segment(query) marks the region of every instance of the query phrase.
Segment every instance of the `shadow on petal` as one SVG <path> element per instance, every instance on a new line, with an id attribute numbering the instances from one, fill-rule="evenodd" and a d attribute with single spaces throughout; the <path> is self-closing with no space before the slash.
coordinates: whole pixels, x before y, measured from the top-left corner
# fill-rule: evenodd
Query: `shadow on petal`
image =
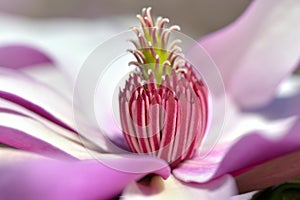
<path id="1" fill-rule="evenodd" d="M 38 160 L 23 162 L 18 162 L 0 165 L 0 199 L 19 200 L 19 199 L 28 200 L 37 200 L 41 199 L 48 200 L 63 200 L 67 199 L 74 200 L 85 200 L 110 199 L 115 197 L 130 183 L 141 178 L 147 174 L 143 173 L 129 173 L 114 169 L 98 161 L 92 160 L 69 162 L 64 161 L 46 160 Z M 145 161 L 145 157 L 141 159 L 138 157 L 128 160 L 125 158 L 118 157 L 114 162 L 119 162 L 120 165 L 129 165 L 129 163 L 134 166 Z M 163 176 L 167 176 L 170 172 L 167 167 L 151 172 Z M 155 166 L 161 162 L 161 161 L 157 159 L 150 158 Z"/>
<path id="2" fill-rule="evenodd" d="M 44 64 L 53 64 L 53 60 L 47 55 L 43 53 L 37 49 L 24 45 L 17 44 L 13 45 L 8 45 L 0 47 L 0 65 L 1 67 L 5 67 L 13 69 L 18 69 L 26 67 Z"/>
<path id="3" fill-rule="evenodd" d="M 152 178 L 151 182 L 147 185 L 140 183 L 133 183 L 126 187 L 122 195 L 122 199 L 126 200 L 127 199 L 133 200 L 138 199 L 201 199 L 209 200 L 222 199 L 229 199 L 233 195 L 237 194 L 237 190 L 234 179 L 228 175 L 224 176 L 205 184 L 189 184 L 178 181 L 174 176 L 170 176 L 166 181 L 156 176 Z"/>

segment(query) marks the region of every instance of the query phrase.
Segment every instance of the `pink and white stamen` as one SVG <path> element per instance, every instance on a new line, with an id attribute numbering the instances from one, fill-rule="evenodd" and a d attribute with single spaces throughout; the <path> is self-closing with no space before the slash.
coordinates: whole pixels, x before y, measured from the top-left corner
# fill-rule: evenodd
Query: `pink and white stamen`
<path id="1" fill-rule="evenodd" d="M 185 61 L 178 45 L 181 41 L 175 40 L 169 44 L 170 33 L 175 30 L 179 30 L 179 26 L 172 26 L 169 28 L 164 28 L 165 24 L 169 22 L 168 19 L 160 17 L 154 22 L 151 12 L 151 8 L 141 10 L 143 14 L 137 16 L 141 23 L 142 31 L 136 27 L 132 29 L 137 35 L 138 41 L 130 40 L 134 45 L 136 50 L 128 50 L 135 56 L 136 60 L 129 63 L 136 66 L 136 70 L 132 71 L 124 87 L 119 94 L 119 98 L 120 116 L 123 135 L 131 151 L 135 153 L 152 155 L 162 159 L 169 163 L 171 167 L 175 167 L 179 163 L 187 159 L 191 158 L 202 142 L 206 131 L 208 118 L 208 90 L 206 86 L 194 71 L 192 65 Z"/>

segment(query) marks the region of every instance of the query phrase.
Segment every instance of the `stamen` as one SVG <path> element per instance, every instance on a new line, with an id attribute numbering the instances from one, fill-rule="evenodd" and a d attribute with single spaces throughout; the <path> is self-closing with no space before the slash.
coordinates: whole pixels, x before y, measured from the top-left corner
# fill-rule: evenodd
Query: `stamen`
<path id="1" fill-rule="evenodd" d="M 158 54 L 156 54 L 155 50 L 154 49 L 151 42 L 149 40 L 148 42 L 149 48 L 151 52 L 152 56 L 156 58 L 156 56 L 158 56 Z"/>
<path id="2" fill-rule="evenodd" d="M 177 39 L 173 41 L 172 42 L 170 45 L 169 49 L 173 49 L 174 48 L 183 41 L 180 41 L 182 40 Z"/>
<path id="3" fill-rule="evenodd" d="M 143 29 L 146 29 L 147 27 L 146 22 L 145 24 L 144 18 L 140 15 L 139 14 L 135 16 L 139 19 L 139 20 Z"/>
<path id="4" fill-rule="evenodd" d="M 161 44 L 162 48 L 162 49 L 166 49 L 166 41 L 164 40 L 165 36 L 165 34 L 168 32 L 166 30 L 162 30 L 161 39 L 160 37 L 161 42 L 162 46 Z"/>
<path id="5" fill-rule="evenodd" d="M 149 17 L 144 17 L 144 21 L 146 25 L 148 28 L 152 27 L 152 25 L 149 19 L 147 18 Z"/>
<path id="6" fill-rule="evenodd" d="M 124 138 L 132 152 L 156 156 L 164 160 L 174 167 L 179 163 L 191 157 L 202 141 L 207 127 L 208 115 L 208 93 L 205 84 L 197 77 L 192 68 L 183 58 L 182 50 L 178 45 L 181 41 L 177 39 L 169 43 L 170 35 L 172 31 L 179 31 L 180 27 L 175 25 L 164 29 L 165 24 L 169 23 L 169 19 L 160 17 L 154 22 L 151 13 L 151 7 L 142 10 L 142 14 L 137 16 L 141 24 L 142 31 L 136 27 L 132 28 L 138 37 L 138 41 L 128 40 L 135 46 L 136 50 L 128 50 L 135 56 L 136 60 L 128 63 L 137 67 L 129 76 L 129 79 L 125 81 L 124 89 L 119 91 L 119 97 L 120 115 Z"/>
<path id="7" fill-rule="evenodd" d="M 166 46 L 167 42 L 168 44 L 170 33 L 171 32 L 167 29 L 168 30 L 164 30 L 162 34 L 162 44 L 164 45 L 162 45 L 165 50 Z"/>
<path id="8" fill-rule="evenodd" d="M 133 53 L 138 57 L 139 57 L 142 63 L 145 63 L 145 59 L 146 59 L 143 53 L 139 50 L 134 50 Z"/>
<path id="9" fill-rule="evenodd" d="M 147 16 L 146 11 L 147 13 L 146 8 L 143 8 L 142 11 L 142 17 L 143 17 Z"/>
<path id="10" fill-rule="evenodd" d="M 183 72 L 183 73 L 187 73 L 188 70 L 185 68 L 180 68 L 176 69 L 177 74 L 178 73 Z"/>
<path id="11" fill-rule="evenodd" d="M 169 60 L 165 60 L 167 61 L 164 61 L 163 66 L 166 67 L 170 66 L 171 64 Z"/>
<path id="12" fill-rule="evenodd" d="M 158 65 L 160 64 L 159 59 L 159 55 L 156 55 L 155 57 L 156 61 L 155 66 L 155 70 L 158 71 L 160 66 Z"/>
<path id="13" fill-rule="evenodd" d="M 169 19 L 167 18 L 162 18 L 157 26 L 158 27 L 161 29 L 163 29 L 163 28 L 165 24 L 165 23 L 169 23 Z"/>
<path id="14" fill-rule="evenodd" d="M 140 49 L 141 48 L 137 41 L 131 39 L 127 41 L 131 42 L 133 45 L 134 45 L 136 49 Z"/>
<path id="15" fill-rule="evenodd" d="M 137 59 L 138 63 L 143 63 L 141 64 L 145 63 L 145 56 L 138 50 L 129 50 L 131 49 L 127 50 L 128 52 L 132 53 L 135 57 Z"/>
<path id="16" fill-rule="evenodd" d="M 170 50 L 172 53 L 179 52 L 183 51 L 182 50 L 180 47 L 176 46 L 171 49 Z"/>
<path id="17" fill-rule="evenodd" d="M 179 60 L 176 60 L 174 64 L 171 66 L 175 69 L 177 69 L 181 66 L 180 65 L 185 63 L 186 61 L 182 59 L 177 59 Z"/>
<path id="18" fill-rule="evenodd" d="M 140 68 L 143 68 L 142 64 L 138 62 L 134 61 L 132 61 L 128 63 L 128 66 L 134 65 Z"/>
<path id="19" fill-rule="evenodd" d="M 168 29 L 171 31 L 180 31 L 181 28 L 179 27 L 181 26 L 175 25 L 172 26 Z"/>
<path id="20" fill-rule="evenodd" d="M 151 14 L 151 9 L 153 8 L 149 7 L 148 7 L 147 11 L 145 12 L 147 12 L 147 16 L 152 27 L 154 26 L 154 22 Z"/>
<path id="21" fill-rule="evenodd" d="M 172 55 L 172 56 L 170 60 L 172 66 L 173 66 L 176 59 L 181 59 L 182 55 L 181 54 L 177 54 L 176 52 L 175 56 L 173 52 Z"/>
<path id="22" fill-rule="evenodd" d="M 137 27 L 133 27 L 132 30 L 133 31 L 135 32 L 138 37 L 141 33 L 140 31 Z"/>
<path id="23" fill-rule="evenodd" d="M 151 35 L 152 38 L 155 46 L 159 45 L 158 44 L 156 33 L 157 33 L 157 29 L 155 26 L 152 30 Z"/>
<path id="24" fill-rule="evenodd" d="M 142 49 L 147 49 L 147 42 L 144 36 L 140 33 L 138 36 Z"/>

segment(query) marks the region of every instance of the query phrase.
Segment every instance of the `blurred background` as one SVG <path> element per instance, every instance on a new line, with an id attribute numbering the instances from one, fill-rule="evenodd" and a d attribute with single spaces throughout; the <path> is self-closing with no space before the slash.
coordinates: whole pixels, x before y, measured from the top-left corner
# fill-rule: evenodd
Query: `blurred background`
<path id="1" fill-rule="evenodd" d="M 203 35 L 218 29 L 226 25 L 234 20 L 241 14 L 251 1 L 252 0 L 228 0 L 224 1 L 216 0 L 143 0 L 0 0 L 0 10 L 2 13 L 6 13 L 34 18 L 71 18 L 88 19 L 111 18 L 122 15 L 135 16 L 144 6 L 152 6 L 155 14 L 171 18 L 173 22 L 181 26 L 183 32 L 195 38 L 195 39 Z"/>
<path id="2" fill-rule="evenodd" d="M 215 0 L 110 0 L 0 0 L 0 46 L 15 44 L 26 44 L 37 48 L 47 53 L 51 56 L 66 73 L 74 80 L 80 68 L 90 53 L 102 42 L 123 31 L 129 30 L 129 27 L 140 25 L 135 15 L 140 13 L 142 8 L 152 6 L 152 12 L 154 16 L 162 16 L 170 18 L 171 25 L 179 25 L 181 28 L 181 32 L 191 37 L 196 40 L 204 35 L 219 29 L 234 21 L 246 8 L 252 2 L 249 0 L 227 0 L 225 1 Z"/>

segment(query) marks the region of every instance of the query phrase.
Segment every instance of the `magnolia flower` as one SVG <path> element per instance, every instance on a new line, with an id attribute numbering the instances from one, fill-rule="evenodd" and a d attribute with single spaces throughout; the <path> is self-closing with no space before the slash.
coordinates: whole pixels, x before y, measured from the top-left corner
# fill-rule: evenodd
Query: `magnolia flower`
<path id="1" fill-rule="evenodd" d="M 95 152 L 96 147 L 88 141 L 81 141 L 76 134 L 76 128 L 72 114 L 72 102 L 59 92 L 66 90 L 53 85 L 53 80 L 43 80 L 41 76 L 46 76 L 45 71 L 60 75 L 54 61 L 44 53 L 33 48 L 22 46 L 4 46 L 0 50 L 1 72 L 0 95 L 1 99 L 0 128 L 1 155 L 0 175 L 0 199 L 107 199 L 116 197 L 121 194 L 125 198 L 164 198 L 171 194 L 181 198 L 227 199 L 237 193 L 232 176 L 238 180 L 249 168 L 284 154 L 299 150 L 300 144 L 298 140 L 299 120 L 290 116 L 297 114 L 297 91 L 294 85 L 288 93 L 277 93 L 277 87 L 295 68 L 299 62 L 299 30 L 297 23 L 300 8 L 296 1 L 255 1 L 236 22 L 222 30 L 198 41 L 203 45 L 220 68 L 228 95 L 227 116 L 222 136 L 211 152 L 204 158 L 195 151 L 192 157 L 186 157 L 171 170 L 165 161 L 154 157 L 142 155 L 114 155 L 102 152 Z M 117 170 L 109 166 L 125 166 L 137 171 L 136 174 Z M 157 174 L 150 180 L 141 179 L 149 174 Z M 238 188 L 241 192 L 257 188 Z M 97 154 L 98 161 L 93 158 L 90 153 Z M 282 113 L 282 107 L 291 112 Z M 46 70 L 37 75 L 32 72 Z M 288 105 L 278 104 L 283 102 L 288 100 Z M 30 67 L 35 65 L 37 69 Z"/>

